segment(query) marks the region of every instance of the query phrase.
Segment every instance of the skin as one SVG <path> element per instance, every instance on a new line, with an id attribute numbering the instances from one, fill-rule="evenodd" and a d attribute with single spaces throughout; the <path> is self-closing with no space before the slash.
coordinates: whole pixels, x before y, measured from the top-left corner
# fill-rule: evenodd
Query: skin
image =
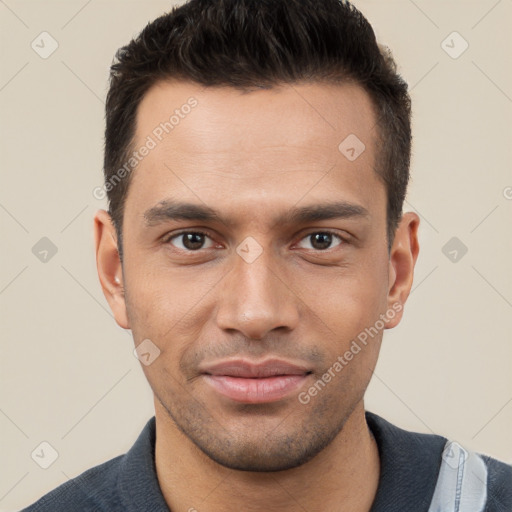
<path id="1" fill-rule="evenodd" d="M 352 341 L 395 305 L 404 306 L 410 291 L 418 252 L 418 215 L 404 213 L 388 254 L 386 231 L 386 189 L 376 173 L 376 117 L 369 97 L 358 85 L 296 84 L 244 93 L 232 88 L 205 88 L 186 82 L 158 82 L 148 91 L 138 109 L 135 147 L 140 147 L 156 127 L 193 95 L 199 103 L 137 166 L 128 192 L 123 222 L 123 264 L 119 259 L 116 234 L 108 214 L 102 210 L 95 215 L 97 263 L 101 285 L 119 326 L 132 331 L 136 346 L 147 338 L 160 349 L 160 356 L 143 369 L 154 393 L 157 436 L 155 451 L 157 475 L 165 499 L 172 511 L 296 511 L 369 511 L 380 480 L 378 450 L 364 418 L 364 395 L 377 361 L 383 329 L 306 404 L 300 402 L 297 394 L 308 390 L 349 348 Z M 231 401 L 207 385 L 199 366 L 235 356 L 260 362 L 272 356 L 306 366 L 311 372 L 296 393 L 273 403 L 250 404 Z M 172 199 L 210 207 L 230 222 L 226 225 L 218 221 L 157 219 L 149 225 L 145 213 L 164 201 Z M 365 208 L 365 215 L 300 222 L 275 221 L 293 208 L 341 201 Z M 337 147 L 350 134 L 356 134 L 367 148 L 355 161 L 349 161 Z M 235 250 L 248 236 L 254 239 L 263 252 L 249 264 Z M 183 236 L 170 237 L 183 229 L 208 233 L 190 248 Z M 391 317 L 385 316 L 385 330 L 399 324 L 403 309 Z M 333 232 L 332 238 L 317 240 L 311 234 Z"/>

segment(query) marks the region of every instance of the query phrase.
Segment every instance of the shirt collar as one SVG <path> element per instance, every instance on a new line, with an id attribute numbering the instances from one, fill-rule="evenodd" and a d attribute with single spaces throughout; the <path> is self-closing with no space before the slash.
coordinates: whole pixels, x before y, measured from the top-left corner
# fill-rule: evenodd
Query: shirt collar
<path id="1" fill-rule="evenodd" d="M 436 483 L 443 449 L 446 439 L 440 436 L 414 433 L 403 430 L 391 424 L 382 418 L 370 412 L 366 412 L 366 421 L 377 442 L 381 466 L 379 483 L 375 499 L 370 512 L 403 512 L 427 512 L 430 504 Z M 137 512 L 141 510 L 150 510 L 154 512 L 169 512 L 158 482 L 155 463 L 155 444 L 156 438 L 155 417 L 153 416 L 147 423 L 133 446 L 121 460 L 118 487 L 124 509 L 128 512 Z"/>
<path id="2" fill-rule="evenodd" d="M 158 482 L 156 471 L 155 458 L 156 425 L 154 415 L 147 423 L 136 441 L 121 462 L 118 483 L 118 489 L 124 509 L 128 512 L 138 512 L 145 510 L 156 512 L 169 512 Z"/>
<path id="3" fill-rule="evenodd" d="M 375 499 L 370 512 L 422 512 L 428 511 L 437 481 L 441 458 L 446 439 L 437 435 L 413 433 L 400 429 L 373 413 L 366 412 L 367 423 L 375 438 L 378 446 L 381 467 L 379 483 Z"/>

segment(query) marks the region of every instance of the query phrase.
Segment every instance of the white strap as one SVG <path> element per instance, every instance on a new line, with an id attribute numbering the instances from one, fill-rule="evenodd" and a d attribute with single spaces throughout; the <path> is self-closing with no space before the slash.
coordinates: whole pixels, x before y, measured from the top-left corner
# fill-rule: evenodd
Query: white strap
<path id="1" fill-rule="evenodd" d="M 487 468 L 481 457 L 475 453 L 467 451 L 455 442 L 448 441 L 444 448 L 440 470 L 429 512 L 483 512 L 487 498 Z"/>

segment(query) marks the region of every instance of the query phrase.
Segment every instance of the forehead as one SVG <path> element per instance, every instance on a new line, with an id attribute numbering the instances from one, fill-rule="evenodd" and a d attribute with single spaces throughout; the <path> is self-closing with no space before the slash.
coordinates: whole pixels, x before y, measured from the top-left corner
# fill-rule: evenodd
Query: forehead
<path id="1" fill-rule="evenodd" d="M 160 144 L 167 147 L 186 145 L 187 153 L 200 157 L 203 152 L 228 152 L 231 159 L 237 156 L 232 152 L 235 147 L 241 152 L 249 152 L 255 149 L 269 149 L 293 145 L 295 151 L 306 150 L 313 145 L 323 146 L 326 151 L 337 150 L 339 142 L 352 133 L 357 135 L 367 143 L 373 134 L 374 114 L 369 96 L 360 86 L 353 84 L 334 85 L 318 83 L 306 84 L 283 84 L 269 89 L 246 92 L 230 87 L 204 87 L 190 82 L 170 81 L 160 81 L 148 90 L 138 107 L 136 137 L 140 140 L 149 134 L 153 134 Z M 169 124 L 166 131 L 163 125 L 170 120 Z"/>
<path id="2" fill-rule="evenodd" d="M 298 84 L 278 86 L 270 89 L 245 92 L 229 87 L 205 87 L 187 82 L 163 81 L 154 85 L 145 95 L 138 108 L 134 147 L 151 146 L 134 171 L 127 202 L 136 208 L 139 216 L 143 207 L 150 207 L 170 197 L 182 198 L 216 207 L 222 202 L 224 208 L 250 211 L 256 208 L 264 214 L 263 205 L 273 208 L 278 204 L 285 207 L 307 199 L 337 200 L 341 199 L 369 207 L 373 196 L 382 195 L 383 187 L 375 172 L 375 117 L 371 102 L 365 91 L 357 85 Z"/>

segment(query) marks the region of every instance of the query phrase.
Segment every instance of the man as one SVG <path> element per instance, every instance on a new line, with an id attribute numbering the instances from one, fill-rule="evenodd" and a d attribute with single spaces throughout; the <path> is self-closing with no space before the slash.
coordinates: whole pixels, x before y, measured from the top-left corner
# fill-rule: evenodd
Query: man
<path id="1" fill-rule="evenodd" d="M 409 433 L 364 410 L 364 395 L 376 363 L 383 333 L 399 323 L 411 288 L 418 251 L 418 215 L 401 211 L 408 181 L 411 138 L 409 96 L 390 55 L 379 47 L 369 23 L 352 5 L 334 0 L 192 0 L 149 24 L 137 38 L 117 53 L 106 104 L 105 183 L 110 209 L 95 216 L 96 254 L 100 283 L 118 324 L 133 333 L 137 353 L 155 397 L 155 417 L 151 419 L 130 451 L 60 486 L 26 511 L 298 511 L 512 511 L 512 468 L 493 459 L 472 453 L 440 436 Z"/>

